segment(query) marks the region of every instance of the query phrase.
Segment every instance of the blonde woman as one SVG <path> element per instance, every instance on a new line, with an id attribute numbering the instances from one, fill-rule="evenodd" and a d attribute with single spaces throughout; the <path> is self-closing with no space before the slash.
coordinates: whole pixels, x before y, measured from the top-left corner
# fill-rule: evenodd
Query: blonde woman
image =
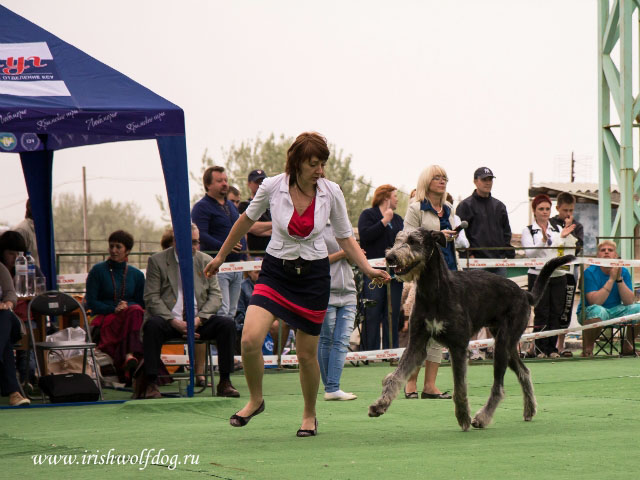
<path id="1" fill-rule="evenodd" d="M 414 201 L 409 205 L 404 222 L 404 230 L 409 231 L 421 228 L 437 231 L 441 231 L 448 237 L 457 238 L 457 232 L 453 229 L 456 222 L 451 204 L 446 201 L 447 194 L 446 190 L 448 179 L 446 172 L 443 168 L 437 165 L 433 165 L 426 168 L 419 177 Z M 427 357 L 425 363 L 425 374 L 424 385 L 420 397 L 424 399 L 452 399 L 451 395 L 447 392 L 441 392 L 435 384 L 438 371 L 442 358 L 442 346 L 430 338 L 427 347 Z M 405 389 L 405 397 L 411 399 L 418 399 L 417 387 L 419 368 L 408 379 Z M 457 270 L 454 244 L 450 241 L 446 248 L 442 249 L 445 261 L 450 270 Z"/>

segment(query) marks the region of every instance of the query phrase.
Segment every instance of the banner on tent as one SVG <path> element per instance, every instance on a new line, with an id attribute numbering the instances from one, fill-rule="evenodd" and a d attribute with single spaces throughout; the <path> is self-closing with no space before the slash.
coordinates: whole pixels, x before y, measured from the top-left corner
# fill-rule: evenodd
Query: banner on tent
<path id="1" fill-rule="evenodd" d="M 0 94 L 20 96 L 70 96 L 70 92 L 57 70 L 53 56 L 46 42 L 34 42 L 30 43 L 0 43 Z"/>

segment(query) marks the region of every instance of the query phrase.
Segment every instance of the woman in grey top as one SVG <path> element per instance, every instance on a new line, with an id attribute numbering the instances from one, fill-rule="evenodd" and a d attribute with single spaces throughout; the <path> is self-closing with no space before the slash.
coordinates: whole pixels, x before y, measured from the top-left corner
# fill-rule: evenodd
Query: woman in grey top
<path id="1" fill-rule="evenodd" d="M 31 404 L 29 400 L 21 395 L 16 375 L 16 368 L 13 350 L 13 346 L 21 337 L 20 321 L 12 311 L 17 302 L 17 298 L 11 276 L 7 268 L 0 261 L 0 378 L 0 389 L 3 396 L 9 395 L 9 406 L 16 406 Z"/>
<path id="2" fill-rule="evenodd" d="M 324 229 L 323 235 L 329 255 L 331 282 L 329 303 L 321 329 L 318 348 L 318 358 L 322 381 L 325 388 L 324 400 L 353 400 L 358 397 L 352 393 L 343 392 L 340 388 L 340 380 L 349 344 L 350 337 L 353 330 L 356 312 L 356 288 L 352 269 L 343 250 L 338 246 L 332 226 L 328 223 Z"/>

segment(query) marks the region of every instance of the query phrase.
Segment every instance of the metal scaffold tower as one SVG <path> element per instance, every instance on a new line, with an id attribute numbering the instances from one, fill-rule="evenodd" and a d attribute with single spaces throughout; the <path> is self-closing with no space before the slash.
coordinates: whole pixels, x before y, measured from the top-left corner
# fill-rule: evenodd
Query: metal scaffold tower
<path id="1" fill-rule="evenodd" d="M 633 128 L 640 126 L 634 120 L 640 117 L 640 95 L 634 97 L 632 71 L 634 58 L 639 59 L 638 54 L 633 55 L 632 17 L 636 8 L 640 8 L 640 0 L 598 0 L 598 74 L 599 160 L 599 233 L 601 237 L 621 237 L 619 252 L 624 259 L 634 258 L 634 243 L 632 239 L 623 237 L 633 237 L 636 224 L 640 223 L 640 207 L 633 196 L 640 188 L 640 176 L 634 168 L 633 137 Z M 613 172 L 620 190 L 620 204 L 614 219 L 611 214 L 611 172 Z M 619 119 L 619 124 L 611 124 L 611 104 L 612 100 Z"/>

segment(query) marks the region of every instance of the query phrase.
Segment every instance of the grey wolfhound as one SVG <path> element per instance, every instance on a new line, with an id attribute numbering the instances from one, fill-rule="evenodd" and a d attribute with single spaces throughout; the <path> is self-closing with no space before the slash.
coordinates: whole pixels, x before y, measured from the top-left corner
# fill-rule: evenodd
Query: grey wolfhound
<path id="1" fill-rule="evenodd" d="M 529 321 L 530 309 L 540 298 L 551 274 L 556 268 L 576 258 L 569 255 L 552 259 L 545 264 L 531 293 L 521 290 L 515 282 L 484 270 L 449 271 L 437 244 L 446 245 L 446 239 L 441 232 L 418 229 L 413 231 L 399 233 L 392 248 L 386 252 L 386 262 L 394 268 L 396 276 L 403 281 L 417 281 L 416 300 L 409 322 L 409 342 L 396 370 L 384 378 L 382 396 L 369 407 L 369 416 L 376 417 L 384 414 L 414 369 L 425 362 L 427 341 L 432 338 L 449 349 L 453 374 L 455 415 L 463 431 L 467 431 L 471 425 L 476 428 L 484 428 L 490 423 L 497 407 L 504 395 L 503 380 L 508 365 L 515 373 L 524 393 L 524 421 L 531 421 L 536 412 L 536 401 L 529 371 L 520 358 L 517 349 L 519 340 Z M 467 351 L 469 340 L 483 327 L 488 327 L 495 340 L 494 353 L 494 381 L 488 401 L 471 420 L 466 385 Z"/>

